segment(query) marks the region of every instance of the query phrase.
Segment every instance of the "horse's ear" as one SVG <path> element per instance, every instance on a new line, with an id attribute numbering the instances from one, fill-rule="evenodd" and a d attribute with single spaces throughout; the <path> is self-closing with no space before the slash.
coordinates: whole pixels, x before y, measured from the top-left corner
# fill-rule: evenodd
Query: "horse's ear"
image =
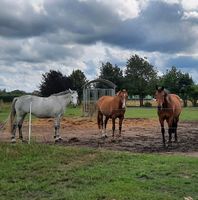
<path id="1" fill-rule="evenodd" d="M 116 94 L 116 96 L 120 96 L 119 95 L 121 92 L 122 91 L 118 91 Z"/>
<path id="2" fill-rule="evenodd" d="M 69 87 L 69 92 L 72 93 L 72 91 Z"/>
<path id="3" fill-rule="evenodd" d="M 161 89 L 162 92 L 164 90 L 164 86 L 162 86 Z"/>

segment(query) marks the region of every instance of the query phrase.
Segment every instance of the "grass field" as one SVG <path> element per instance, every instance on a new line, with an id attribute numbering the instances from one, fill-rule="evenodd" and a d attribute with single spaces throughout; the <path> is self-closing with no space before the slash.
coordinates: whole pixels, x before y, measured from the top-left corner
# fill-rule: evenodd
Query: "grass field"
<path id="1" fill-rule="evenodd" d="M 95 149 L 43 144 L 32 144 L 30 145 L 17 143 L 13 145 L 0 142 L 0 200 L 7 200 L 44 199 L 61 200 L 143 200 L 182 200 L 186 197 L 190 197 L 194 200 L 198 199 L 198 158 L 192 157 L 173 155 L 145 154 L 138 154 L 126 152 L 110 151 L 102 149 Z M 128 107 L 126 113 L 127 118 L 152 118 L 157 119 L 156 108 L 150 108 Z M 193 120 L 198 121 L 198 109 L 190 107 L 183 109 L 181 120 Z M 73 117 L 83 116 L 81 107 L 74 108 L 69 106 L 64 116 Z M 3 122 L 8 116 L 10 108 L 10 104 L 4 104 L 0 109 L 0 122 Z"/>
<path id="2" fill-rule="evenodd" d="M 125 152 L 121 152 L 83 148 L 57 146 L 44 144 L 30 144 L 32 145 L 19 144 L 13 145 L 0 143 L 0 199 L 18 200 L 16 199 L 43 199 L 90 200 L 127 200 L 131 199 L 140 200 L 180 200 L 190 196 L 193 200 L 198 199 L 198 172 L 197 168 L 198 164 L 198 159 L 192 157 L 149 154 L 134 154 Z"/>
<path id="3" fill-rule="evenodd" d="M 126 113 L 125 116 L 127 118 L 146 118 L 157 119 L 157 113 L 156 108 L 153 107 L 151 108 L 130 107 L 127 107 Z M 188 121 L 198 121 L 198 108 L 192 107 L 186 107 L 188 108 L 183 108 L 182 113 L 180 117 L 181 120 Z M 74 108 L 70 106 L 66 109 L 65 116 L 70 117 L 78 117 L 82 116 L 82 108 L 79 106 L 75 108 Z M 4 121 L 8 117 L 10 110 L 10 104 L 4 104 L 0 109 L 0 122 Z"/>
<path id="4" fill-rule="evenodd" d="M 148 108 L 132 107 L 128 107 L 126 113 L 125 117 L 130 118 L 151 118 L 155 119 L 158 118 L 156 108 Z M 186 107 L 188 108 L 183 108 L 182 112 L 180 116 L 180 120 L 187 121 L 198 121 L 198 108 L 192 107 Z"/>

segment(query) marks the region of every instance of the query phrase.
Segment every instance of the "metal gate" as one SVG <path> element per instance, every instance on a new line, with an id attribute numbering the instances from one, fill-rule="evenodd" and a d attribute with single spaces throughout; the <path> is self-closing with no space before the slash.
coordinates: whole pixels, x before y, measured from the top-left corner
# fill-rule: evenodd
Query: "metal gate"
<path id="1" fill-rule="evenodd" d="M 115 91 L 116 85 L 110 81 L 103 79 L 97 79 L 89 82 L 83 86 L 83 116 L 93 116 L 96 110 L 96 102 L 101 96 L 105 96 L 105 95 L 109 96 L 113 96 L 115 95 Z M 103 83 L 105 84 L 105 88 L 98 88 L 92 84 L 99 82 L 97 83 Z"/>

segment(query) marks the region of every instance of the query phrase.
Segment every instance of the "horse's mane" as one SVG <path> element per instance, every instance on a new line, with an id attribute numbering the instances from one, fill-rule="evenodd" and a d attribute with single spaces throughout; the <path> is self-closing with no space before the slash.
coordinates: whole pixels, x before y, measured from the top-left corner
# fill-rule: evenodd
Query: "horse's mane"
<path id="1" fill-rule="evenodd" d="M 169 104 L 171 100 L 170 91 L 166 89 L 164 89 L 165 95 L 167 95 L 163 98 L 165 98 L 164 101 L 165 99 L 163 106 L 163 108 L 168 108 L 168 104 Z"/>
<path id="2" fill-rule="evenodd" d="M 70 92 L 71 91 L 67 90 L 65 91 L 64 91 L 50 95 L 51 96 L 59 96 L 64 95 L 70 93 Z"/>

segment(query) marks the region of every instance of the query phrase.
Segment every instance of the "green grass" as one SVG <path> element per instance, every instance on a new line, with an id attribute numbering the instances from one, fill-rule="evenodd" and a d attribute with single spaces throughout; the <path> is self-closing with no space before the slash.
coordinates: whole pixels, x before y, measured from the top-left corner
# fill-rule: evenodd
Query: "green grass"
<path id="1" fill-rule="evenodd" d="M 148 108 L 132 107 L 127 107 L 126 113 L 125 116 L 127 118 L 157 118 L 157 113 L 155 108 Z"/>
<path id="2" fill-rule="evenodd" d="M 10 111 L 10 104 L 6 103 L 7 104 L 0 105 L 0 122 L 1 122 L 7 119 L 8 116 Z"/>
<path id="3" fill-rule="evenodd" d="M 82 116 L 82 107 L 80 106 L 75 107 L 75 108 L 71 106 L 68 106 L 66 109 L 64 116 L 69 117 L 78 117 Z"/>
<path id="4" fill-rule="evenodd" d="M 197 108 L 193 107 L 195 108 L 191 107 L 187 107 L 189 108 L 183 108 L 180 118 L 181 120 L 188 121 L 198 121 L 198 108 L 196 107 Z"/>
<path id="5" fill-rule="evenodd" d="M 127 200 L 131 199 L 140 200 L 158 200 L 176 200 L 182 199 L 186 196 L 190 196 L 194 199 L 198 199 L 198 158 L 176 156 L 140 154 L 133 154 L 125 152 L 117 152 L 84 148 L 56 146 L 43 144 L 33 144 L 29 145 L 19 144 L 15 145 L 0 143 L 0 199 L 18 200 L 16 199 L 43 199 L 92 200 L 100 199 L 107 200 Z"/>
<path id="6" fill-rule="evenodd" d="M 156 108 L 148 108 L 132 107 L 128 107 L 125 116 L 127 118 L 147 118 L 154 119 L 158 118 L 157 112 Z M 185 121 L 198 121 L 198 108 L 194 107 L 186 107 L 188 108 L 183 108 L 180 116 L 180 120 Z"/>

